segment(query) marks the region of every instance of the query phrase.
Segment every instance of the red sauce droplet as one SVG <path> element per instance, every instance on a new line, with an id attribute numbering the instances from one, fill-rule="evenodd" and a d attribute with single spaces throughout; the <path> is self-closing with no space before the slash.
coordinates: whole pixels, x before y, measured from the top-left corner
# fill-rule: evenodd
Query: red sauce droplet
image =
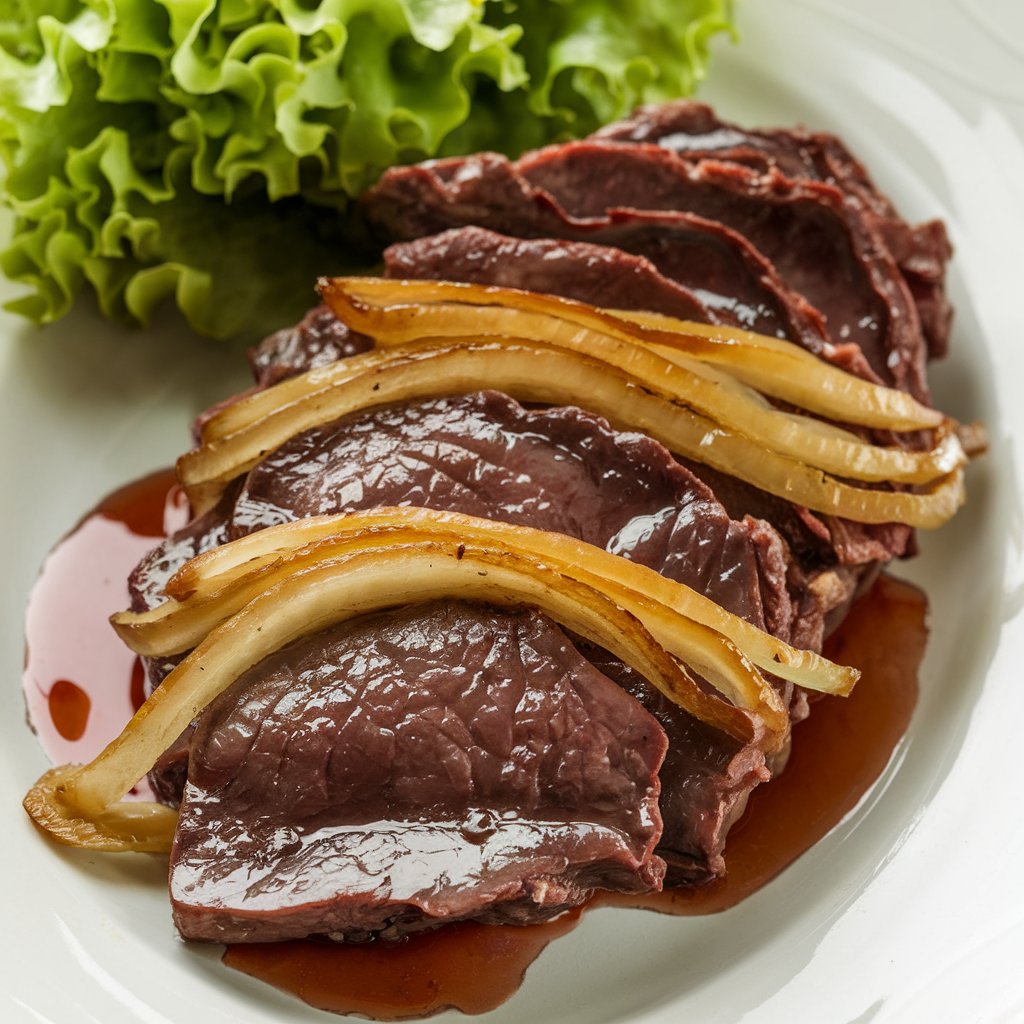
<path id="1" fill-rule="evenodd" d="M 133 712 L 138 710 L 146 700 L 146 681 L 145 668 L 140 657 L 136 656 L 132 665 L 129 688 L 129 694 Z"/>
<path id="2" fill-rule="evenodd" d="M 93 758 L 118 734 L 144 698 L 142 666 L 109 626 L 108 615 L 128 607 L 127 577 L 136 564 L 168 530 L 176 530 L 188 517 L 172 470 L 150 475 L 112 493 L 87 515 L 49 554 L 33 589 L 26 614 L 26 659 L 23 684 L 29 720 L 45 751 L 54 763 L 85 762 Z"/>
<path id="3" fill-rule="evenodd" d="M 358 1013 L 379 1021 L 424 1017 L 450 1007 L 472 1015 L 487 1012 L 502 1004 L 518 990 L 528 967 L 551 941 L 571 931 L 580 920 L 580 909 L 547 923 L 529 926 L 493 925 L 463 922 L 432 931 L 409 935 L 394 942 L 375 941 L 362 944 L 339 944 L 321 941 L 229 945 L 224 957 L 224 963 L 291 993 L 317 1008 L 339 1013 Z"/>
<path id="4" fill-rule="evenodd" d="M 73 742 L 79 740 L 85 732 L 88 722 L 91 705 L 89 695 L 76 684 L 67 679 L 58 679 L 52 684 L 48 698 L 50 717 L 58 733 L 66 740 Z"/>

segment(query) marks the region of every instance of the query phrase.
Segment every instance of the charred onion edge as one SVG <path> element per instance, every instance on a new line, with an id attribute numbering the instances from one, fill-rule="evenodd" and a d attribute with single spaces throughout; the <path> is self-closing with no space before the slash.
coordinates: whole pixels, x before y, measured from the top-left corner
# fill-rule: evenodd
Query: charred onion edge
<path id="1" fill-rule="evenodd" d="M 139 805 L 119 801 L 206 706 L 254 664 L 290 643 L 359 615 L 388 607 L 449 597 L 515 606 L 526 604 L 539 608 L 563 626 L 608 649 L 673 702 L 694 710 L 701 719 L 744 743 L 757 743 L 767 751 L 780 750 L 788 738 L 788 719 L 781 704 L 771 723 L 705 693 L 679 663 L 653 639 L 641 622 L 596 589 L 515 553 L 475 550 L 468 546 L 434 542 L 373 548 L 303 567 L 274 584 L 217 627 L 164 680 L 120 733 L 90 764 L 51 770 L 30 791 L 23 804 L 38 827 L 64 843 L 114 851 L 144 848 L 134 844 L 134 828 L 119 829 L 119 823 Z"/>
<path id="2" fill-rule="evenodd" d="M 915 527 L 934 528 L 948 520 L 964 501 L 962 468 L 915 492 L 876 490 L 854 486 L 813 467 L 768 450 L 696 412 L 675 396 L 659 394 L 650 384 L 596 358 L 539 342 L 492 338 L 477 343 L 417 344 L 367 353 L 287 381 L 238 404 L 274 397 L 281 405 L 238 432 L 205 442 L 178 460 L 178 474 L 197 516 L 213 508 L 228 484 L 293 436 L 346 415 L 394 402 L 493 388 L 520 399 L 548 404 L 579 404 L 607 418 L 615 426 L 643 431 L 677 453 L 747 481 L 765 491 L 814 510 L 866 523 L 902 522 Z"/>
<path id="3" fill-rule="evenodd" d="M 127 645 L 144 654 L 165 654 L 187 649 L 200 639 L 205 627 L 169 646 L 163 632 L 169 628 L 168 619 L 179 617 L 187 608 L 229 598 L 240 601 L 243 588 L 264 587 L 262 580 L 295 552 L 308 551 L 319 544 L 345 544 L 364 537 L 382 540 L 388 537 L 440 538 L 458 543 L 467 538 L 478 544 L 514 550 L 526 557 L 542 560 L 566 574 L 585 573 L 588 581 L 643 620 L 643 608 L 635 599 L 639 596 L 728 638 L 748 659 L 762 670 L 812 690 L 844 696 L 850 693 L 860 675 L 856 669 L 836 664 L 813 652 L 795 648 L 748 623 L 700 593 L 649 568 L 567 535 L 497 522 L 457 513 L 414 507 L 397 507 L 307 518 L 272 526 L 202 553 L 183 565 L 168 582 L 165 593 L 173 599 L 146 613 L 119 613 L 110 619 Z M 740 706 L 753 707 L 763 696 L 748 691 L 738 695 L 733 688 L 726 694 Z"/>
<path id="4" fill-rule="evenodd" d="M 937 480 L 964 465 L 967 460 L 952 422 L 943 421 L 930 451 L 878 446 L 830 423 L 774 408 L 761 394 L 721 369 L 681 355 L 673 349 L 625 339 L 549 314 L 505 306 L 474 305 L 469 302 L 433 301 L 435 283 L 427 282 L 428 302 L 415 302 L 418 283 L 339 278 L 322 285 L 324 298 L 341 321 L 385 347 L 421 341 L 472 341 L 492 337 L 537 340 L 597 358 L 629 374 L 662 393 L 678 399 L 731 432 L 740 433 L 764 447 L 825 472 L 856 481 L 924 484 Z"/>

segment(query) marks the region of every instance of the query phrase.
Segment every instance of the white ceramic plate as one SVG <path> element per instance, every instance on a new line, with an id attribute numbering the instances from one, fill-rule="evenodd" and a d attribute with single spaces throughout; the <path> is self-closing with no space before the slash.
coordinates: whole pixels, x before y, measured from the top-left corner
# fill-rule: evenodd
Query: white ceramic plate
<path id="1" fill-rule="evenodd" d="M 706 920 L 600 910 L 535 962 L 520 993 L 488 1019 L 497 1022 L 740 1021 L 1006 1021 L 1024 1019 L 1024 843 L 1017 761 L 1024 702 L 1019 666 L 1024 653 L 1024 560 L 1021 552 L 1022 458 L 1013 437 L 1024 432 L 1022 305 L 1024 261 L 1024 12 L 1016 0 L 949 0 L 900 4 L 878 0 L 774 0 L 741 9 L 742 47 L 721 50 L 706 94 L 726 116 L 750 124 L 804 123 L 837 131 L 866 162 L 909 220 L 943 215 L 958 248 L 950 286 L 958 311 L 952 357 L 933 374 L 937 401 L 962 419 L 984 418 L 992 434 L 992 452 L 971 470 L 969 506 L 905 570 L 931 594 L 933 632 L 913 727 L 881 781 L 842 825 L 767 888 L 734 910 Z M 8 317 L 0 320 L 0 513 L 6 555 L 0 645 L 4 671 L 0 788 L 6 835 L 0 850 L 5 913 L 0 942 L 0 1018 L 4 1021 L 193 1024 L 204 1022 L 326 1021 L 330 1018 L 218 964 L 218 950 L 187 947 L 174 937 L 158 859 L 68 855 L 38 839 L 17 805 L 24 791 L 47 764 L 24 725 L 19 686 L 22 609 L 35 572 L 51 543 L 107 490 L 172 460 L 186 444 L 190 415 L 246 380 L 241 356 L 194 341 L 176 321 L 148 334 L 117 331 L 85 309 L 41 333 Z"/>

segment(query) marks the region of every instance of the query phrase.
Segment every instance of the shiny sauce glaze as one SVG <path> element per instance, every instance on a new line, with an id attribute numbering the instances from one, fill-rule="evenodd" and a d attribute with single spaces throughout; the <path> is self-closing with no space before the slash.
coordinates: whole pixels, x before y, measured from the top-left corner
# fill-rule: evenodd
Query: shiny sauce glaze
<path id="1" fill-rule="evenodd" d="M 229 945 L 224 955 L 224 963 L 292 994 L 315 1007 L 337 1013 L 358 1014 L 377 1020 L 396 1020 L 425 1017 L 451 1007 L 469 1014 L 480 1014 L 498 1007 L 520 988 L 527 968 L 551 941 L 571 931 L 578 924 L 583 909 L 575 909 L 550 922 L 525 926 L 493 925 L 464 922 L 406 936 L 394 941 L 340 945 L 329 941 L 302 940 L 279 943 Z"/>
<path id="2" fill-rule="evenodd" d="M 927 639 L 927 601 L 922 591 L 910 584 L 882 574 L 853 608 L 838 630 L 826 642 L 824 653 L 832 660 L 859 668 L 864 674 L 848 698 L 823 697 L 812 702 L 810 716 L 793 728 L 792 752 L 785 770 L 768 784 L 758 787 L 751 795 L 746 812 L 729 833 L 726 851 L 727 875 L 707 885 L 635 897 L 606 894 L 597 899 L 603 905 L 637 906 L 680 915 L 712 913 L 730 908 L 763 886 L 841 821 L 884 770 L 909 725 L 918 696 L 918 672 Z"/>
<path id="3" fill-rule="evenodd" d="M 637 907 L 673 914 L 703 914 L 725 910 L 759 889 L 822 837 L 852 809 L 885 768 L 909 723 L 918 693 L 918 671 L 927 638 L 925 596 L 914 586 L 882 575 L 825 646 L 828 657 L 861 668 L 863 676 L 851 697 L 815 700 L 810 718 L 795 727 L 792 756 L 783 774 L 753 793 L 744 816 L 730 833 L 727 850 L 728 876 L 706 886 L 635 897 L 600 894 L 589 906 Z M 141 665 L 120 643 L 105 619 L 127 605 L 126 576 L 156 539 L 185 523 L 186 508 L 169 470 L 133 483 L 106 498 L 51 552 L 33 592 L 27 616 L 27 650 L 24 683 L 29 719 L 47 753 L 56 763 L 90 760 L 120 729 L 144 698 Z M 495 1008 L 517 991 L 528 967 L 550 941 L 574 929 L 582 912 L 577 910 L 548 923 L 521 927 L 461 923 L 388 942 L 343 945 L 317 940 L 229 946 L 224 963 L 282 989 L 321 1009 L 387 1020 L 423 1017 L 450 1006 L 474 1015 Z"/>
<path id="4" fill-rule="evenodd" d="M 23 685 L 28 720 L 45 752 L 55 764 L 89 762 L 116 736 L 144 699 L 144 672 L 138 658 L 121 643 L 107 621 L 112 613 L 128 607 L 127 577 L 138 561 L 168 531 L 176 530 L 187 521 L 187 505 L 170 469 L 142 478 L 112 493 L 84 518 L 49 554 L 33 589 L 26 613 L 26 646 Z"/>

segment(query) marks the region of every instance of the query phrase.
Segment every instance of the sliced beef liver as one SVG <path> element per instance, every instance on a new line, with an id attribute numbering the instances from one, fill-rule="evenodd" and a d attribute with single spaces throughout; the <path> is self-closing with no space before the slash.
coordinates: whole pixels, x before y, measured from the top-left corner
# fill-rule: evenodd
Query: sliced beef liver
<path id="1" fill-rule="evenodd" d="M 365 351 L 372 347 L 371 339 L 352 331 L 325 306 L 321 305 L 312 309 L 297 325 L 275 332 L 250 351 L 249 360 L 253 374 L 259 387 L 269 387 L 285 378 Z"/>
<path id="2" fill-rule="evenodd" d="M 475 226 L 457 229 L 393 245 L 385 251 L 386 275 L 398 278 L 444 279 L 518 287 L 579 299 L 609 308 L 644 309 L 708 323 L 721 323 L 791 340 L 844 369 L 865 377 L 874 377 L 857 345 L 832 345 L 819 314 L 800 297 L 787 289 L 769 263 L 738 234 L 720 225 L 687 214 L 614 211 L 606 217 L 577 220 L 561 214 L 547 226 L 550 237 L 516 239 Z"/>
<path id="3" fill-rule="evenodd" d="M 610 246 L 584 241 L 564 241 L 562 237 L 534 238 L 512 237 L 473 225 L 390 245 L 384 252 L 385 276 L 398 279 L 444 280 L 491 285 L 529 290 L 593 303 L 598 301 L 607 308 L 656 310 L 676 317 L 710 323 L 722 322 L 713 304 L 702 300 L 694 290 L 664 274 L 645 255 L 635 255 Z"/>
<path id="4" fill-rule="evenodd" d="M 664 865 L 653 851 L 661 830 L 657 773 L 666 749 L 665 733 L 637 701 L 586 661 L 556 626 L 535 611 L 498 611 L 454 602 L 359 619 L 285 648 L 240 678 L 204 715 L 192 745 L 187 784 L 171 861 L 170 886 L 175 921 L 184 938 L 222 941 L 273 940 L 317 934 L 351 937 L 389 935 L 466 918 L 525 923 L 544 919 L 586 900 L 595 887 L 635 893 L 660 887 Z"/>
<path id="5" fill-rule="evenodd" d="M 225 535 L 237 536 L 298 517 L 410 503 L 563 532 L 632 558 L 694 587 L 745 619 L 782 637 L 813 643 L 820 640 L 826 607 L 807 598 L 809 591 L 774 529 L 757 519 L 732 520 L 707 488 L 660 445 L 643 435 L 616 431 L 600 418 L 573 408 L 527 410 L 503 394 L 488 392 L 376 409 L 307 432 L 286 443 L 247 475 L 225 513 Z M 732 814 L 764 775 L 760 752 L 734 743 L 680 713 L 672 719 L 647 685 L 636 681 L 634 688 L 660 717 L 676 750 L 662 779 L 663 801 L 671 808 L 661 854 L 688 879 L 712 877 L 721 870 L 720 852 Z M 157 788 L 171 803 L 180 795 L 182 749 L 162 764 Z M 708 737 L 717 737 L 714 757 L 701 770 L 705 784 L 695 784 L 695 766 L 712 747 Z M 461 673 L 459 650 L 448 651 L 452 675 Z M 793 714 L 801 715 L 802 696 L 794 702 Z"/>
<path id="6" fill-rule="evenodd" d="M 703 884 L 726 873 L 725 844 L 731 826 L 740 816 L 754 787 L 770 777 L 762 753 L 752 746 L 741 744 L 694 718 L 651 688 L 643 678 L 602 649 L 583 643 L 578 645 L 589 661 L 638 699 L 662 725 L 670 741 L 661 772 L 662 784 L 660 803 L 664 832 L 657 850 L 667 863 L 665 886 Z M 806 713 L 802 702 L 795 710 L 800 718 Z"/>
<path id="7" fill-rule="evenodd" d="M 675 461 L 665 447 L 639 433 L 615 431 L 601 418 L 574 408 L 528 410 L 497 391 L 390 406 L 349 417 L 295 436 L 252 469 L 241 486 L 230 516 L 228 531 L 232 537 L 295 518 L 401 504 L 455 511 L 571 535 L 647 565 L 702 592 L 749 621 L 787 639 L 793 629 L 792 606 L 786 582 L 788 560 L 777 534 L 765 523 L 732 520 L 705 485 Z"/>
<path id="8" fill-rule="evenodd" d="M 248 474 L 236 500 L 230 526 L 232 536 L 296 517 L 410 503 L 555 531 L 579 538 L 649 566 L 696 589 L 739 616 L 782 637 L 810 646 L 820 646 L 828 607 L 814 597 L 772 526 L 756 519 L 731 520 L 709 489 L 656 442 L 640 434 L 616 432 L 600 418 L 573 408 L 527 410 L 503 394 L 488 392 L 384 408 L 347 418 L 293 438 Z M 764 775 L 761 753 L 730 740 L 666 704 L 644 681 L 633 677 L 630 690 L 659 717 L 669 737 L 670 754 L 661 781 L 666 836 L 658 851 L 669 862 L 671 882 L 706 880 L 722 871 L 721 851 L 733 814 Z M 803 696 L 798 694 L 791 712 L 798 718 L 804 713 Z M 615 661 L 602 657 L 606 672 Z"/>
<path id="9" fill-rule="evenodd" d="M 831 338 L 857 343 L 881 380 L 926 399 L 928 393 L 924 370 L 926 350 L 916 306 L 890 254 L 860 218 L 849 216 L 841 191 L 824 183 L 790 179 L 776 170 L 762 174 L 745 167 L 706 160 L 695 165 L 658 146 L 581 141 L 535 152 L 517 162 L 517 169 L 529 182 L 551 193 L 572 216 L 601 216 L 608 208 L 625 207 L 654 210 L 683 210 L 720 222 L 746 237 L 775 267 L 781 279 L 823 313 Z"/>
<path id="10" fill-rule="evenodd" d="M 448 602 L 374 615 L 307 639 L 263 661 L 210 708 L 163 765 L 169 800 L 189 767 L 170 879 L 176 920 L 185 937 L 239 941 L 308 935 L 392 935 L 454 919 L 537 921 L 581 902 L 595 886 L 634 892 L 659 885 L 666 861 L 671 882 L 701 882 L 722 873 L 724 837 L 755 786 L 769 776 L 763 754 L 693 720 L 606 652 L 567 637 L 540 614 Z M 850 370 L 925 394 L 919 308 L 938 346 L 942 311 L 913 287 L 913 258 L 922 281 L 942 270 L 940 240 L 897 229 L 898 218 L 855 161 L 825 142 L 806 151 L 784 139 L 727 140 L 728 125 L 698 132 L 700 118 L 679 108 L 677 120 L 638 117 L 601 139 L 542 150 L 515 164 L 489 153 L 389 172 L 364 203 L 364 213 L 392 239 L 409 239 L 386 253 L 389 274 L 498 283 L 748 327 L 794 340 Z M 724 502 L 658 444 L 575 409 L 526 410 L 505 396 L 486 392 L 372 410 L 294 437 L 248 474 L 208 524 L 171 540 L 132 580 L 144 606 L 178 559 L 214 537 L 234 537 L 300 516 L 409 503 L 530 525 L 583 538 L 688 583 L 749 621 L 811 648 L 856 590 L 865 563 L 909 549 L 911 532 L 826 520 L 703 470 Z M 319 306 L 295 329 L 274 335 L 253 356 L 259 386 L 364 349 L 367 344 Z M 906 243 L 901 277 L 885 246 Z"/>
<path id="11" fill-rule="evenodd" d="M 680 316 L 693 292 L 680 293 L 671 271 L 692 253 L 696 264 L 705 248 L 698 243 L 691 249 L 676 241 L 674 221 L 661 215 L 622 214 L 595 232 L 610 245 L 540 239 L 515 239 L 473 226 L 393 245 L 384 254 L 388 276 L 431 279 L 440 278 L 526 288 L 626 309 L 643 309 Z M 700 465 L 689 463 L 690 470 L 709 485 L 735 519 L 749 514 L 772 523 L 788 543 L 808 574 L 840 564 L 855 566 L 912 552 L 913 531 L 899 524 L 866 525 L 828 516 L 821 516 Z M 746 305 L 759 311 L 753 316 L 759 329 L 775 314 L 793 330 L 808 328 L 797 307 L 785 304 L 771 305 L 772 293 L 765 288 Z M 806 344 L 848 371 L 871 376 L 857 346 L 829 346 L 808 329 Z M 701 318 L 710 322 L 729 322 L 732 310 L 708 303 Z M 632 256 L 622 250 L 643 251 L 649 256 Z M 742 285 L 741 275 L 733 273 L 734 288 Z M 813 630 L 800 633 L 805 640 L 818 635 Z M 750 275 L 751 288 L 765 279 Z M 696 301 L 707 301 L 707 291 L 700 291 Z M 730 319 L 747 327 L 746 317 Z"/>
<path id="12" fill-rule="evenodd" d="M 592 138 L 613 141 L 655 143 L 693 161 L 709 159 L 741 164 L 763 173 L 774 169 L 793 179 L 809 179 L 837 186 L 844 194 L 851 215 L 863 217 L 885 242 L 914 297 L 931 357 L 941 357 L 947 350 L 952 311 L 945 294 L 944 276 L 952 251 L 944 225 L 936 220 L 910 226 L 898 213 L 889 199 L 879 190 L 864 167 L 835 135 L 796 129 L 746 129 L 721 119 L 708 105 L 683 100 L 674 103 L 639 108 L 630 117 L 601 129 Z"/>
<path id="13" fill-rule="evenodd" d="M 492 153 L 389 170 L 363 200 L 363 213 L 388 239 L 412 239 L 461 225 L 476 224 L 504 233 L 529 236 L 559 234 L 549 228 L 566 214 L 577 220 L 605 218 L 611 210 L 680 211 L 731 229 L 761 253 L 787 287 L 824 315 L 830 339 L 839 344 L 856 343 L 879 379 L 927 397 L 924 367 L 926 349 L 915 304 L 890 254 L 862 219 L 849 215 L 841 192 L 831 185 L 807 180 L 794 181 L 777 171 L 762 174 L 740 165 L 706 161 L 696 165 L 657 145 L 588 141 L 558 145 L 529 154 L 514 164 Z M 523 210 L 533 210 L 524 221 Z"/>
<path id="14" fill-rule="evenodd" d="M 455 161 L 438 161 L 389 171 L 362 201 L 363 212 L 384 239 L 426 242 L 427 237 L 461 226 L 476 226 L 513 237 L 561 239 L 613 247 L 650 261 L 660 274 L 692 294 L 704 311 L 701 319 L 740 326 L 788 339 L 860 375 L 874 376 L 857 346 L 829 336 L 820 313 L 784 282 L 770 262 L 739 232 L 715 220 L 678 209 L 617 209 L 614 204 L 585 216 L 575 216 L 543 188 L 527 180 L 509 160 L 488 153 Z M 481 273 L 465 262 L 444 272 L 445 278 L 454 280 L 457 270 Z M 411 249 L 403 270 L 416 263 L 417 252 Z"/>

